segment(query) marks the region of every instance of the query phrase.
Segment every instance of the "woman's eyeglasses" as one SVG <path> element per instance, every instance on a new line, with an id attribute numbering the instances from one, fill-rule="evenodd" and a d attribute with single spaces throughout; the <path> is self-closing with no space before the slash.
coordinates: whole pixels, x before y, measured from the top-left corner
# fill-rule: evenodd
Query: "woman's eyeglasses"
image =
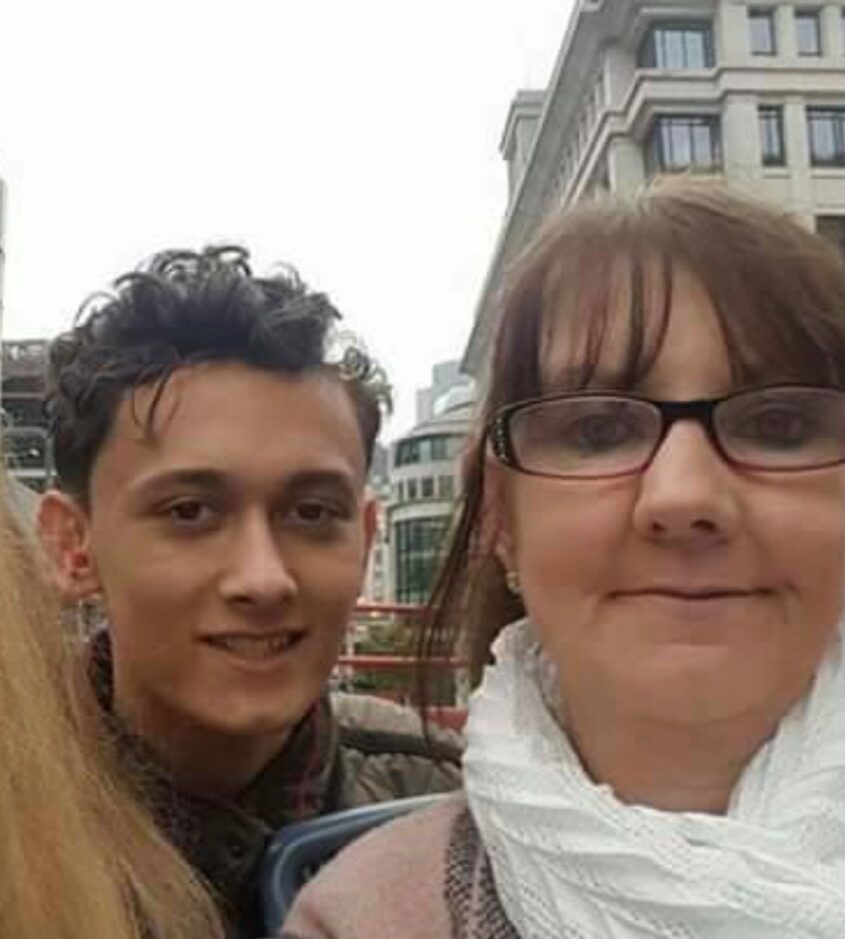
<path id="1" fill-rule="evenodd" d="M 634 395 L 598 392 L 566 393 L 523 401 L 501 408 L 487 429 L 494 455 L 506 466 L 527 474 L 568 479 L 598 479 L 642 472 L 650 463 L 675 421 L 693 420 L 703 427 L 714 447 L 728 463 L 742 469 L 767 472 L 792 472 L 822 468 L 845 462 L 845 392 L 836 389 L 793 385 L 778 385 L 737 392 L 724 397 L 681 402 L 652 400 Z"/>

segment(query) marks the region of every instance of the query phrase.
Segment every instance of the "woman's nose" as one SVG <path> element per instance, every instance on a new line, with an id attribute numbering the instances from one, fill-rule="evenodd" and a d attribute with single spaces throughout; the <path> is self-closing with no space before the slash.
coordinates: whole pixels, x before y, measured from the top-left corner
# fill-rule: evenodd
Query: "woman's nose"
<path id="1" fill-rule="evenodd" d="M 729 539 L 736 530 L 740 515 L 736 486 L 741 482 L 735 470 L 726 463 L 715 448 L 704 427 L 692 421 L 681 420 L 671 427 L 648 467 L 642 473 L 640 488 L 634 513 L 634 527 L 644 537 L 691 547 L 703 546 Z"/>

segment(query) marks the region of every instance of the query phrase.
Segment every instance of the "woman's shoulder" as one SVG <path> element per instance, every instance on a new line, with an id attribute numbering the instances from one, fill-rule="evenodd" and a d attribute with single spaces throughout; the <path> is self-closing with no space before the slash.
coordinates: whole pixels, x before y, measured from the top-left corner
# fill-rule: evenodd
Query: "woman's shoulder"
<path id="1" fill-rule="evenodd" d="M 327 865 L 301 892 L 284 926 L 283 936 L 289 939 L 369 939 L 381 935 L 402 935 L 408 939 L 444 939 L 452 933 L 444 892 L 447 853 L 454 824 L 467 807 L 463 795 L 454 795 L 433 806 L 391 822 L 358 839 Z"/>

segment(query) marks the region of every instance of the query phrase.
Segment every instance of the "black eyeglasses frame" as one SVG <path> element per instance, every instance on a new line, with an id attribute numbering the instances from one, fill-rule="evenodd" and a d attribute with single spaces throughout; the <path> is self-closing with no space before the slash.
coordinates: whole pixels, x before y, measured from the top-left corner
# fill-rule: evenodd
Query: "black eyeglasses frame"
<path id="1" fill-rule="evenodd" d="M 801 383 L 778 383 L 740 389 L 724 396 L 683 401 L 670 401 L 654 399 L 640 395 L 608 389 L 583 390 L 538 396 L 511 403 L 500 408 L 488 423 L 485 434 L 494 456 L 505 466 L 526 475 L 548 478 L 578 481 L 610 479 L 636 475 L 645 471 L 652 462 L 674 424 L 684 420 L 691 420 L 703 427 L 711 444 L 722 459 L 730 466 L 746 472 L 774 474 L 787 474 L 825 469 L 845 463 L 845 457 L 823 463 L 776 468 L 764 467 L 736 460 L 727 453 L 719 440 L 714 419 L 714 411 L 726 402 L 753 394 L 775 390 L 800 389 L 835 393 L 845 399 L 845 390 L 832 386 Z M 636 468 L 605 475 L 592 475 L 549 473 L 526 468 L 519 462 L 514 451 L 511 432 L 511 422 L 518 412 L 528 407 L 546 402 L 584 397 L 618 399 L 641 402 L 652 406 L 659 412 L 662 424 L 660 433 L 647 459 Z"/>

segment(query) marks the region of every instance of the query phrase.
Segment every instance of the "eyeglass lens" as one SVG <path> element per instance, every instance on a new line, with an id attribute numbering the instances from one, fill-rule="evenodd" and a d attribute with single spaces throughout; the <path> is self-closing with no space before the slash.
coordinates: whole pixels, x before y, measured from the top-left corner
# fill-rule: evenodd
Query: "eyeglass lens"
<path id="1" fill-rule="evenodd" d="M 512 413 L 510 423 L 511 444 L 518 464 L 526 471 L 554 476 L 601 477 L 640 471 L 651 460 L 663 437 L 664 420 L 659 403 L 621 396 L 585 394 L 533 402 Z M 745 467 L 771 471 L 813 468 L 845 460 L 845 394 L 833 389 L 782 387 L 743 392 L 713 404 L 712 426 L 722 452 L 729 460 Z"/>

